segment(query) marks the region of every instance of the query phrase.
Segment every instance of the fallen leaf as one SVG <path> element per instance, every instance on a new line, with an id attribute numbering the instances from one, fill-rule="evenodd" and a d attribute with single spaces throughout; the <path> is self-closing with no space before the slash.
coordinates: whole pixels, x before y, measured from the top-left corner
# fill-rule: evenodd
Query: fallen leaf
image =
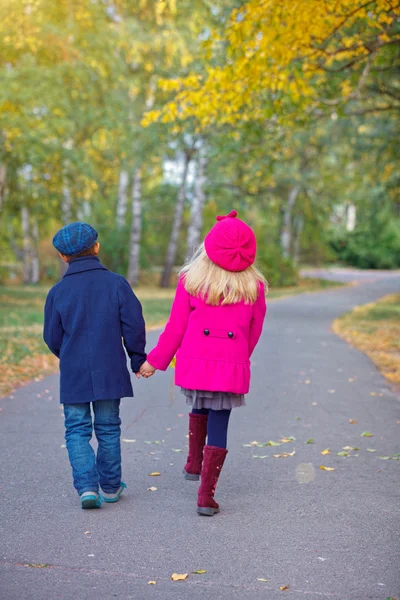
<path id="1" fill-rule="evenodd" d="M 177 453 L 182 452 L 183 452 L 183 449 L 172 449 L 172 451 Z"/>
<path id="2" fill-rule="evenodd" d="M 89 531 L 85 531 L 84 534 L 87 535 L 91 534 L 93 532 Z"/>
<path id="3" fill-rule="evenodd" d="M 350 446 L 346 446 L 341 449 L 343 450 L 358 450 L 358 448 L 355 448 Z"/>
<path id="4" fill-rule="evenodd" d="M 152 580 L 151 580 L 147 583 L 150 585 L 156 585 L 156 581 Z"/>
<path id="5" fill-rule="evenodd" d="M 322 451 L 321 450 L 321 455 L 326 455 L 330 454 L 331 451 L 328 448 L 326 449 Z"/>
<path id="6" fill-rule="evenodd" d="M 366 431 L 362 433 L 361 436 L 362 437 L 371 437 L 374 435 L 371 432 L 367 431 Z"/>
<path id="7" fill-rule="evenodd" d="M 348 452 L 346 451 L 339 451 L 341 452 L 337 452 L 337 456 L 339 456 L 344 457 L 349 456 Z"/>
<path id="8" fill-rule="evenodd" d="M 354 378 L 348 378 L 349 383 L 350 382 L 354 382 L 356 379 L 356 377 L 352 377 Z"/>
<path id="9" fill-rule="evenodd" d="M 175 581 L 179 581 L 187 579 L 188 575 L 188 573 L 183 574 L 179 574 L 175 573 L 171 575 L 171 580 Z"/>
<path id="10" fill-rule="evenodd" d="M 270 580 L 263 578 L 257 578 L 258 581 L 263 582 L 269 582 Z"/>
<path id="11" fill-rule="evenodd" d="M 388 460 L 392 458 L 389 456 L 380 456 L 379 459 L 386 460 Z"/>
<path id="12" fill-rule="evenodd" d="M 321 470 L 330 471 L 335 471 L 336 469 L 337 468 L 330 467 L 326 467 L 322 465 L 319 467 Z"/>
<path id="13" fill-rule="evenodd" d="M 301 420 L 301 417 L 296 417 L 296 420 Z"/>
<path id="14" fill-rule="evenodd" d="M 285 586 L 280 586 L 279 590 L 280 589 L 282 591 L 288 590 L 290 586 L 288 585 L 283 585 Z"/>
<path id="15" fill-rule="evenodd" d="M 167 428 L 167 431 L 171 431 L 173 429 L 171 428 Z"/>
<path id="16" fill-rule="evenodd" d="M 324 561 L 327 559 L 322 557 L 317 557 L 319 560 Z"/>
<path id="17" fill-rule="evenodd" d="M 151 476 L 159 476 L 162 474 L 159 472 L 153 472 L 147 475 Z"/>
<path id="18" fill-rule="evenodd" d="M 157 491 L 158 488 L 153 486 L 146 489 L 149 489 L 147 490 L 152 492 Z"/>
<path id="19" fill-rule="evenodd" d="M 289 437 L 284 437 L 280 439 L 280 442 L 284 443 L 288 443 L 291 442 L 296 441 L 296 438 L 292 436 L 287 436 Z"/>
<path id="20" fill-rule="evenodd" d="M 357 424 L 357 421 L 354 419 L 349 419 L 349 423 L 352 424 Z"/>
<path id="21" fill-rule="evenodd" d="M 311 383 L 311 380 L 307 379 L 307 381 L 306 379 L 304 383 L 308 385 Z"/>
<path id="22" fill-rule="evenodd" d="M 253 446 L 257 446 L 260 442 L 253 440 L 255 441 L 250 442 L 250 445 Z"/>
<path id="23" fill-rule="evenodd" d="M 252 447 L 252 444 L 242 444 L 243 447 Z"/>
<path id="24" fill-rule="evenodd" d="M 96 555 L 92 554 L 88 554 L 88 557 L 93 557 Z"/>
<path id="25" fill-rule="evenodd" d="M 130 439 L 122 438 L 122 442 L 128 443 L 132 443 L 136 442 L 136 439 Z"/>
<path id="26" fill-rule="evenodd" d="M 311 438 L 307 440 L 306 443 L 307 444 L 311 444 L 315 443 L 315 439 L 313 438 Z"/>
<path id="27" fill-rule="evenodd" d="M 334 394 L 336 390 L 334 389 L 328 389 L 328 393 L 333 394 Z"/>
<path id="28" fill-rule="evenodd" d="M 273 457 L 278 458 L 285 458 L 290 456 L 294 456 L 296 453 L 296 451 L 294 449 L 291 453 L 285 452 L 278 454 L 274 454 Z"/>
<path id="29" fill-rule="evenodd" d="M 60 448 L 66 448 L 66 445 L 65 444 L 61 444 Z"/>
<path id="30" fill-rule="evenodd" d="M 282 444 L 273 441 L 271 440 L 269 441 L 268 441 L 266 445 L 268 446 L 272 446 L 274 447 L 279 446 Z"/>
<path id="31" fill-rule="evenodd" d="M 375 392 L 370 392 L 371 397 L 372 396 L 376 396 L 378 394 Z"/>
<path id="32" fill-rule="evenodd" d="M 198 570 L 196 570 L 191 573 L 195 574 L 204 574 L 208 571 L 200 569 Z"/>
<path id="33" fill-rule="evenodd" d="M 34 563 L 27 563 L 29 564 L 25 564 L 24 566 L 32 568 L 38 568 L 40 569 L 48 567 L 50 565 L 47 563 L 36 564 Z"/>
<path id="34" fill-rule="evenodd" d="M 268 455 L 253 455 L 252 458 L 255 459 L 264 459 L 268 457 Z"/>
<path id="35" fill-rule="evenodd" d="M 376 449 L 370 448 L 365 449 L 369 452 L 373 453 L 377 451 Z"/>
<path id="36" fill-rule="evenodd" d="M 312 402 L 312 406 L 317 406 L 317 402 Z"/>
<path id="37" fill-rule="evenodd" d="M 185 417 L 186 415 L 182 413 L 179 413 L 177 416 L 181 418 L 181 417 Z"/>

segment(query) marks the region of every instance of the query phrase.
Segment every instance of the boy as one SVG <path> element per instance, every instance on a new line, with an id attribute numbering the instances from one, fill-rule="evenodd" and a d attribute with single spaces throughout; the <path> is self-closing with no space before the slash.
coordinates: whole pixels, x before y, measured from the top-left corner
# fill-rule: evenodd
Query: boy
<path id="1" fill-rule="evenodd" d="M 133 397 L 132 386 L 122 342 L 122 338 L 131 362 L 132 371 L 139 377 L 139 369 L 146 359 L 145 348 L 145 327 L 141 305 L 128 283 L 122 276 L 110 272 L 99 262 L 98 255 L 100 246 L 96 230 L 87 223 L 77 222 L 64 226 L 53 238 L 53 244 L 69 267 L 64 276 L 48 293 L 45 308 L 44 339 L 49 348 L 60 360 L 60 401 L 64 406 L 67 448 L 73 474 L 74 485 L 80 497 L 82 508 L 100 508 L 102 502 L 117 502 L 125 486 L 121 479 L 120 423 L 119 413 L 120 397 Z M 98 443 L 97 458 L 90 443 L 93 425 Z M 92 426 L 91 403 L 95 419 Z M 102 491 L 99 495 L 99 483 Z"/>

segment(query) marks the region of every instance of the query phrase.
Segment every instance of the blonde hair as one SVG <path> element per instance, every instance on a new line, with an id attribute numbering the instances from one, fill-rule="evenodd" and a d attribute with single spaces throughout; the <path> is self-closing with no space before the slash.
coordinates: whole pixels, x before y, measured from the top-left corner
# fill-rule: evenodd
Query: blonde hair
<path id="1" fill-rule="evenodd" d="M 267 292 L 268 288 L 267 281 L 260 271 L 253 265 L 240 272 L 233 272 L 225 270 L 214 263 L 208 257 L 203 243 L 188 262 L 184 266 L 179 273 L 184 279 L 183 283 L 186 290 L 190 295 L 201 297 L 208 305 L 233 304 L 243 301 L 247 304 L 254 304 L 259 296 L 260 288 L 260 282 L 264 284 Z"/>

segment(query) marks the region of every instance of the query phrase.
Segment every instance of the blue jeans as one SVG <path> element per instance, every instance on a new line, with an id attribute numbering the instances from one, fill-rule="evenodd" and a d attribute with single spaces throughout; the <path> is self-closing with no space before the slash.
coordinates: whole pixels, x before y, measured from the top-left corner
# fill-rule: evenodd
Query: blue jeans
<path id="1" fill-rule="evenodd" d="M 119 412 L 120 400 L 99 400 L 92 403 L 94 415 L 94 422 L 92 423 L 90 403 L 64 404 L 65 426 L 66 430 L 65 434 L 66 444 L 73 475 L 74 485 L 79 495 L 87 491 L 99 492 L 99 484 L 104 492 L 113 493 L 119 489 L 121 482 L 121 446 L 120 437 L 121 433 Z M 97 457 L 91 444 L 93 425 L 98 444 Z"/>

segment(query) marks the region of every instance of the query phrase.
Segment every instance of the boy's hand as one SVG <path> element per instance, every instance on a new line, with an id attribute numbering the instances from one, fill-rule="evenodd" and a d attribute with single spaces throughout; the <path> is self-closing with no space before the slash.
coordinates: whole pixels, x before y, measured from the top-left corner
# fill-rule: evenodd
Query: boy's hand
<path id="1" fill-rule="evenodd" d="M 142 365 L 139 372 L 142 377 L 147 378 L 151 377 L 155 372 L 157 370 L 147 361 L 145 361 Z"/>

